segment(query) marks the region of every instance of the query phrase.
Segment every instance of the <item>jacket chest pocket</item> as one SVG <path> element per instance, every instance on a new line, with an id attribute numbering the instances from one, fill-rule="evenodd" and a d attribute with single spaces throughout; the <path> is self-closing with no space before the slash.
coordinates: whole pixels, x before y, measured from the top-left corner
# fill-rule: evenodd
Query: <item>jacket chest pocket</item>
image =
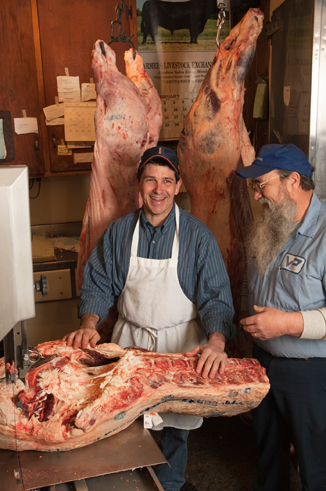
<path id="1" fill-rule="evenodd" d="M 284 269 L 280 268 L 278 276 L 278 285 L 275 294 L 275 300 L 277 303 L 277 307 L 287 311 L 296 311 L 300 310 L 300 302 L 302 287 L 303 279 L 303 275 L 302 271 L 297 273 L 292 271 L 288 269 Z"/>
<path id="2" fill-rule="evenodd" d="M 292 311 L 299 310 L 299 307 L 302 288 L 302 272 L 297 274 L 291 271 L 279 268 L 277 274 L 271 275 L 266 274 L 266 276 L 262 277 L 255 275 L 248 279 L 248 288 L 249 302 L 261 306 L 270 306 L 287 311 Z"/>

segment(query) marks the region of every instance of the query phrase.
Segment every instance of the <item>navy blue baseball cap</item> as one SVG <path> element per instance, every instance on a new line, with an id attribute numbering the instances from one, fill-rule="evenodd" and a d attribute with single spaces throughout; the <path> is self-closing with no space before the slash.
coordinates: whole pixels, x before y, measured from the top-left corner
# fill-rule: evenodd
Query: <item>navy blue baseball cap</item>
<path id="1" fill-rule="evenodd" d="M 153 147 L 146 150 L 143 155 L 140 162 L 139 166 L 139 170 L 144 167 L 147 163 L 154 162 L 158 160 L 161 160 L 167 164 L 165 165 L 170 165 L 178 173 L 179 167 L 178 158 L 176 153 L 171 149 L 167 147 L 161 146 L 156 146 L 158 147 Z"/>
<path id="2" fill-rule="evenodd" d="M 235 171 L 241 178 L 256 178 L 275 170 L 286 170 L 294 172 L 310 177 L 312 177 L 312 171 L 311 166 L 306 156 L 301 149 L 292 144 L 269 144 L 261 147 L 258 155 L 252 164 Z"/>

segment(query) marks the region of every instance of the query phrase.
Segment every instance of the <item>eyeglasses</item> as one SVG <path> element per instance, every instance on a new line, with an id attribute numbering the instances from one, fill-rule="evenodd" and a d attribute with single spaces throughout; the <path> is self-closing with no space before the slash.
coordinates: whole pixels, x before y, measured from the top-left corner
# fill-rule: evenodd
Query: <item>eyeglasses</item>
<path id="1" fill-rule="evenodd" d="M 275 179 L 280 177 L 281 176 L 277 175 L 263 182 L 259 183 L 260 182 L 251 181 L 250 184 L 251 187 L 254 192 L 257 191 L 261 194 L 263 194 L 263 187 L 269 182 Z"/>

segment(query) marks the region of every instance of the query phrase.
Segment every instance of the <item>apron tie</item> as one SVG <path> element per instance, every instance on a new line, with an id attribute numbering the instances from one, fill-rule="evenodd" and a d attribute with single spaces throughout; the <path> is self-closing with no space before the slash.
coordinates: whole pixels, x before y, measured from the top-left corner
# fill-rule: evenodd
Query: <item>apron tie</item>
<path id="1" fill-rule="evenodd" d="M 148 334 L 149 334 L 147 344 L 147 349 L 150 351 L 156 351 L 158 335 L 158 331 L 156 329 L 146 328 L 142 328 L 140 329 L 145 329 Z"/>
<path id="2" fill-rule="evenodd" d="M 138 340 L 140 342 L 135 346 L 137 347 L 144 348 L 150 351 L 156 351 L 157 347 L 158 332 L 157 329 L 149 328 L 150 327 L 145 327 L 134 324 L 133 323 L 134 333 L 134 338 L 136 342 L 136 344 Z M 144 347 L 144 342 L 142 341 L 143 337 L 143 333 L 145 330 L 147 334 L 148 332 L 147 348 Z M 129 321 L 127 321 L 127 320 L 123 315 L 119 314 L 119 319 L 122 319 L 124 323 Z"/>

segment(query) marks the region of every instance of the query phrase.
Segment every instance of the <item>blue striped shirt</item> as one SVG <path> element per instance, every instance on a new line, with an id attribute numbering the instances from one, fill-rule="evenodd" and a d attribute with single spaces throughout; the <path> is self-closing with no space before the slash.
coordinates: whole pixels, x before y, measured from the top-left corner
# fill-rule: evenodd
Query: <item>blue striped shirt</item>
<path id="1" fill-rule="evenodd" d="M 177 271 L 180 285 L 187 298 L 195 304 L 207 335 L 213 332 L 223 333 L 228 340 L 235 335 L 236 329 L 232 322 L 234 313 L 229 279 L 220 250 L 215 238 L 209 229 L 199 220 L 180 208 L 180 239 L 178 263 Z M 81 300 L 79 306 L 79 317 L 85 314 L 97 314 L 102 322 L 108 314 L 108 308 L 115 304 L 124 287 L 128 272 L 132 237 L 139 214 L 138 210 L 112 222 L 98 242 L 85 267 L 83 285 L 81 291 Z M 154 259 L 167 259 L 171 257 L 173 241 L 175 232 L 175 206 L 172 210 L 162 226 L 154 227 L 147 219 L 144 213 L 141 214 L 140 222 L 138 252 L 139 257 Z"/>

